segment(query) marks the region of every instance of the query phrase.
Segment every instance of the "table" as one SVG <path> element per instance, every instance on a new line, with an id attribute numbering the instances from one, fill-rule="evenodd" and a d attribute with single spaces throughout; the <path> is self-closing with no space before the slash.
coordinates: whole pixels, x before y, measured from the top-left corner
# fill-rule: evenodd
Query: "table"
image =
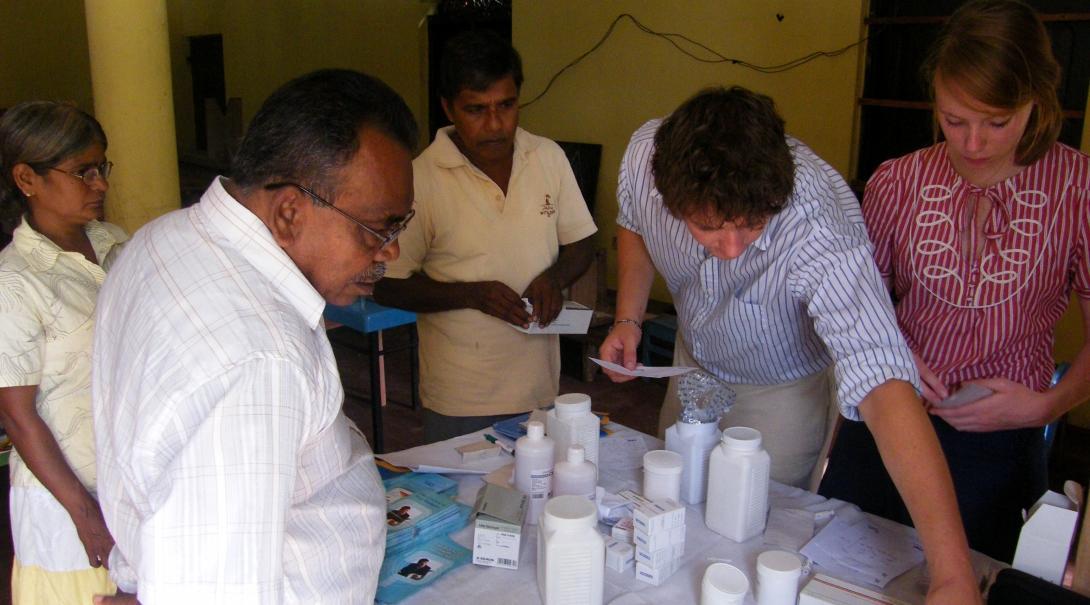
<path id="1" fill-rule="evenodd" d="M 414 410 L 419 409 L 418 381 L 417 333 L 414 328 L 410 330 L 408 346 L 404 347 L 385 348 L 381 332 L 396 327 L 416 324 L 416 313 L 384 306 L 366 298 L 360 298 L 354 303 L 344 306 L 327 305 L 324 314 L 326 320 L 345 326 L 367 335 L 369 344 L 368 350 L 370 366 L 370 396 L 372 408 L 373 439 L 371 444 L 375 452 L 384 452 L 382 409 L 386 404 L 386 392 L 384 355 L 408 348 L 410 352 L 411 403 Z"/>
<path id="2" fill-rule="evenodd" d="M 703 519 L 703 504 L 686 506 L 686 541 L 682 567 L 661 586 L 652 586 L 636 579 L 632 570 L 623 575 L 606 568 L 604 576 L 604 602 L 616 605 L 650 605 L 698 603 L 702 576 L 707 565 L 716 561 L 726 561 L 741 569 L 750 579 L 751 591 L 746 600 L 747 605 L 756 603 L 751 589 L 756 580 L 756 558 L 762 551 L 780 548 L 763 544 L 761 535 L 743 543 L 736 543 L 707 529 Z M 448 574 L 404 603 L 408 605 L 435 603 L 478 605 L 521 603 L 532 605 L 540 603 L 536 580 L 536 557 L 537 527 L 527 525 L 524 530 L 518 571 L 469 564 Z M 816 512 L 855 509 L 853 505 L 838 500 L 830 500 L 808 491 L 772 482 L 770 490 L 770 503 L 773 508 L 797 508 Z M 430 461 L 442 467 L 459 458 L 452 448 L 483 439 L 484 430 L 445 441 L 391 454 L 391 458 L 402 464 L 407 459 Z M 882 591 L 910 603 L 923 603 L 925 594 L 923 579 L 924 569 L 920 566 L 897 578 Z M 642 471 L 638 469 L 624 470 L 610 469 L 603 463 L 599 473 L 599 485 L 613 493 L 626 489 L 641 490 Z M 458 500 L 472 506 L 477 491 L 483 483 L 482 475 L 449 475 L 460 483 Z M 614 432 L 602 440 L 626 438 L 636 435 L 644 439 L 648 449 L 662 449 L 662 441 L 614 423 L 609 426 Z M 990 558 L 973 552 L 973 563 L 978 572 L 986 572 L 1003 566 Z M 513 461 L 509 455 L 474 463 L 474 468 L 491 470 Z M 472 549 L 472 525 L 451 535 L 455 542 Z M 801 586 L 812 576 L 804 574 Z"/>

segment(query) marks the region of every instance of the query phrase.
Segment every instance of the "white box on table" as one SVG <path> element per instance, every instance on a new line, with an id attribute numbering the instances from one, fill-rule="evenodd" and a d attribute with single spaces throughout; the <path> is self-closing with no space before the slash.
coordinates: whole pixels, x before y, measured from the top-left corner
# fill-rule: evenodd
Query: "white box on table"
<path id="1" fill-rule="evenodd" d="M 684 544 L 686 527 L 684 524 L 673 528 L 654 531 L 649 533 L 637 528 L 634 534 L 634 543 L 639 547 L 645 548 L 646 550 L 655 551 L 680 544 Z"/>
<path id="2" fill-rule="evenodd" d="M 670 530 L 685 524 L 685 507 L 671 500 L 665 500 L 660 502 L 651 502 L 647 504 L 638 504 L 633 511 L 633 522 L 638 535 L 641 531 L 646 537 L 661 531 Z"/>
<path id="3" fill-rule="evenodd" d="M 636 546 L 636 562 L 641 563 L 654 568 L 661 568 L 665 567 L 672 562 L 680 560 L 684 554 L 684 542 L 677 544 L 673 544 L 657 550 L 650 550 L 642 546 Z"/>
<path id="4" fill-rule="evenodd" d="M 631 517 L 622 517 L 611 529 L 611 536 L 615 539 L 630 544 L 634 544 L 634 525 Z"/>
<path id="5" fill-rule="evenodd" d="M 635 554 L 633 545 L 613 538 L 607 538 L 605 546 L 606 552 L 606 567 L 619 573 L 623 573 L 632 568 L 635 562 Z"/>
<path id="6" fill-rule="evenodd" d="M 1060 584 L 1074 535 L 1078 514 L 1076 506 L 1067 496 L 1048 490 L 1028 511 L 1028 517 L 1021 530 L 1012 566 L 1017 569 L 1056 584 Z"/>
<path id="7" fill-rule="evenodd" d="M 652 567 L 640 562 L 636 562 L 636 578 L 642 581 L 656 586 L 660 585 L 664 582 L 680 568 L 680 560 L 674 560 L 663 567 L 657 568 Z"/>
<path id="8" fill-rule="evenodd" d="M 518 569 L 522 528 L 528 505 L 528 497 L 517 490 L 487 483 L 479 490 L 474 510 L 473 564 L 511 569 Z"/>

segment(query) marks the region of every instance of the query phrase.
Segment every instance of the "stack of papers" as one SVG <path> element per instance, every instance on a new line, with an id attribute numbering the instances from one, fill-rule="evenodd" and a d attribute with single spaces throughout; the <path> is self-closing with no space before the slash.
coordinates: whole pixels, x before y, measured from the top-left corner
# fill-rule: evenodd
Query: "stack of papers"
<path id="1" fill-rule="evenodd" d="M 409 475 L 387 480 L 387 511 L 386 518 L 387 528 L 386 549 L 387 557 L 420 545 L 436 537 L 445 536 L 465 526 L 469 521 L 470 508 L 455 501 L 450 491 L 439 493 L 421 487 L 429 482 L 437 482 L 433 479 L 414 479 Z"/>
<path id="2" fill-rule="evenodd" d="M 833 576 L 884 588 L 893 579 L 924 561 L 923 549 L 915 530 L 897 523 L 880 518 L 861 514 L 849 515 L 839 515 L 820 532 L 802 549 L 801 553 Z"/>

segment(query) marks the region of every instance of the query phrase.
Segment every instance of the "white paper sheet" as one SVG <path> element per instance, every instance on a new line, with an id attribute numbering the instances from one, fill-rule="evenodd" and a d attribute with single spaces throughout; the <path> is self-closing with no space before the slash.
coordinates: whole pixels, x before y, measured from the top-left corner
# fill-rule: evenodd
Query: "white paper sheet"
<path id="1" fill-rule="evenodd" d="M 815 514 L 811 511 L 799 509 L 785 509 L 773 508 L 770 512 L 763 538 L 765 544 L 774 545 L 792 551 L 798 551 L 814 536 Z"/>
<path id="2" fill-rule="evenodd" d="M 822 568 L 830 575 L 883 588 L 893 579 L 918 565 L 924 561 L 923 549 L 914 529 L 886 520 L 857 513 L 853 515 L 838 515 L 802 549 L 802 553 Z"/>
<path id="3" fill-rule="evenodd" d="M 397 466 L 406 467 L 418 472 L 431 472 L 447 474 L 486 474 L 512 462 L 512 457 L 505 453 L 499 456 L 465 463 L 461 463 L 461 455 L 455 448 L 469 443 L 484 442 L 484 433 L 491 433 L 490 428 L 454 438 L 441 442 L 401 451 L 375 455 L 377 457 Z"/>
<path id="4" fill-rule="evenodd" d="M 611 362 L 591 357 L 590 360 L 602 367 L 626 376 L 653 378 L 664 378 L 687 373 L 695 370 L 698 368 L 681 366 L 645 366 L 638 364 L 636 370 L 629 370 L 623 366 Z"/>
<path id="5" fill-rule="evenodd" d="M 599 463 L 600 471 L 611 472 L 632 470 L 641 468 L 643 464 L 643 456 L 648 450 L 646 442 L 642 435 L 633 431 L 623 431 L 606 437 L 599 440 Z"/>

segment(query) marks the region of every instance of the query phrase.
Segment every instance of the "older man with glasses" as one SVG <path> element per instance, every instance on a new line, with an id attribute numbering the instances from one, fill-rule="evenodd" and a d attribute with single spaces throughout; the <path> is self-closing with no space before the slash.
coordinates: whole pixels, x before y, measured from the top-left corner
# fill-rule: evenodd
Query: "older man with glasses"
<path id="1" fill-rule="evenodd" d="M 403 100 L 379 80 L 347 70 L 326 70 L 302 76 L 273 93 L 254 118 L 238 152 L 230 178 L 217 177 L 197 205 L 159 218 L 138 231 L 101 292 L 95 345 L 94 410 L 99 460 L 99 492 L 106 520 L 117 537 L 110 567 L 119 585 L 147 604 L 163 602 L 224 603 L 361 603 L 373 601 L 385 543 L 385 496 L 367 442 L 341 411 L 343 390 L 321 318 L 325 303 L 347 304 L 370 291 L 399 250 L 396 240 L 412 216 L 412 152 L 417 136 L 415 121 Z"/>

